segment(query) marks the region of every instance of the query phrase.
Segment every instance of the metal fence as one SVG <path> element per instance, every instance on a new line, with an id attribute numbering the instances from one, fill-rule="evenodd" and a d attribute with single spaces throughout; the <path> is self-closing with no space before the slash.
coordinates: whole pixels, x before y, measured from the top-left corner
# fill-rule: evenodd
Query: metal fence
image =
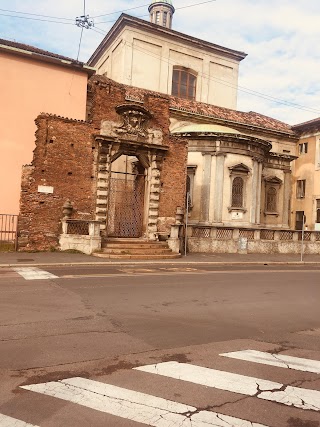
<path id="1" fill-rule="evenodd" d="M 18 215 L 4 214 L 0 214 L 0 250 L 17 250 L 18 235 L 17 234 Z"/>

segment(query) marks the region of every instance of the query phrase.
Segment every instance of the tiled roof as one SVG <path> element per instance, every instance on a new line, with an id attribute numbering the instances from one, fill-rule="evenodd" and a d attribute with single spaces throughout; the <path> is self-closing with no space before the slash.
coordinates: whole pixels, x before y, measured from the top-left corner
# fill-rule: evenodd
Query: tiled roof
<path id="1" fill-rule="evenodd" d="M 292 126 L 293 129 L 298 130 L 302 130 L 306 128 L 317 127 L 319 127 L 320 125 L 320 117 L 317 118 L 312 120 L 311 120 L 298 124 Z"/>
<path id="2" fill-rule="evenodd" d="M 48 57 L 64 60 L 72 62 L 72 63 L 82 65 L 83 63 L 71 58 L 54 53 L 26 44 L 21 43 L 13 41 L 2 39 L 0 39 L 0 45 L 8 46 L 9 47 L 26 51 L 30 52 Z"/>
<path id="3" fill-rule="evenodd" d="M 121 84 L 114 81 L 104 76 L 99 75 L 95 75 L 93 79 L 100 82 L 109 83 L 115 86 L 125 88 L 126 92 L 126 98 L 129 100 L 139 102 L 143 102 L 145 93 L 162 98 L 169 100 L 169 106 L 171 109 L 180 111 L 183 113 L 197 114 L 209 118 L 216 119 L 228 122 L 227 126 L 232 127 L 232 124 L 236 124 L 254 127 L 258 127 L 267 131 L 278 132 L 284 133 L 290 136 L 298 137 L 297 133 L 292 128 L 290 125 L 267 116 L 254 112 L 244 112 L 231 109 L 208 104 L 200 102 L 187 100 L 169 95 L 148 90 Z"/>
<path id="4" fill-rule="evenodd" d="M 170 107 L 187 112 L 199 114 L 210 117 L 250 126 L 255 126 L 269 130 L 281 132 L 294 135 L 295 134 L 291 128 L 291 126 L 285 123 L 267 116 L 254 112 L 244 112 L 208 104 L 178 98 L 170 96 Z"/>

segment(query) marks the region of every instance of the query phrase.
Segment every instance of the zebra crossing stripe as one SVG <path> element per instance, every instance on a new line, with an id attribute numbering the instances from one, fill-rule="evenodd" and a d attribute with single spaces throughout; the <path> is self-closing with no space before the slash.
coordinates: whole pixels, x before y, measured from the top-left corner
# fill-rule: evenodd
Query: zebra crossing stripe
<path id="1" fill-rule="evenodd" d="M 266 380 L 202 367 L 188 364 L 171 361 L 162 363 L 134 368 L 136 370 L 142 371 L 154 374 L 185 381 L 218 389 L 255 397 L 270 401 L 274 401 L 286 405 L 308 410 L 320 411 L 320 391 L 313 390 L 283 385 L 283 384 Z"/>
<path id="2" fill-rule="evenodd" d="M 24 422 L 14 418 L 0 414 L 0 426 L 3 427 L 37 427 L 37 426 L 30 424 Z"/>
<path id="3" fill-rule="evenodd" d="M 40 269 L 36 267 L 17 267 L 12 269 L 19 274 L 26 280 L 39 280 L 54 279 L 59 277 L 57 276 L 56 276 L 46 271 Z"/>
<path id="4" fill-rule="evenodd" d="M 51 382 L 26 386 L 22 386 L 21 388 L 57 398 L 87 407 L 99 411 L 154 427 L 171 427 L 179 425 L 187 427 L 226 427 L 231 425 L 235 427 L 267 427 L 267 426 L 213 412 L 197 410 L 195 407 L 183 404 L 146 394 L 119 387 L 82 378 L 73 378 L 56 382 Z"/>
<path id="5" fill-rule="evenodd" d="M 242 350 L 244 351 L 239 351 L 220 354 L 221 356 L 253 362 L 263 364 L 286 368 L 296 370 L 315 373 L 320 374 L 320 361 L 289 356 L 286 355 L 274 354 L 252 350 Z"/>

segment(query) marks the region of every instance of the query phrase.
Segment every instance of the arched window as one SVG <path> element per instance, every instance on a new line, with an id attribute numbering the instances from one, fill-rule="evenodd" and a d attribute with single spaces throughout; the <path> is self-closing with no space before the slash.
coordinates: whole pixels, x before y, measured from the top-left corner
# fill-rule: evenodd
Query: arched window
<path id="1" fill-rule="evenodd" d="M 266 193 L 266 211 L 269 212 L 276 212 L 277 210 L 277 191 L 275 187 L 268 187 Z"/>
<path id="2" fill-rule="evenodd" d="M 196 94 L 196 79 L 197 81 L 196 73 L 186 68 L 182 67 L 173 67 L 172 88 L 172 95 L 192 100 L 195 100 Z"/>
<path id="3" fill-rule="evenodd" d="M 240 177 L 235 177 L 232 183 L 232 207 L 241 208 L 243 207 L 243 196 L 244 182 L 242 178 Z"/>

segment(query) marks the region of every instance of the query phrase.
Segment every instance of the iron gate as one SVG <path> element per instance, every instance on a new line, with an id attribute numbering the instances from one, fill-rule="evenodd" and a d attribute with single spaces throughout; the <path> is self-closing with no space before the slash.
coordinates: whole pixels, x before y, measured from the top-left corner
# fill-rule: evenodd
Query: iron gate
<path id="1" fill-rule="evenodd" d="M 17 231 L 18 215 L 4 214 L 0 214 L 0 250 L 17 250 Z"/>
<path id="2" fill-rule="evenodd" d="M 115 178 L 111 177 L 110 182 L 107 225 L 107 235 L 111 237 L 141 237 L 143 233 L 143 218 L 144 196 L 144 175 L 120 174 Z"/>

